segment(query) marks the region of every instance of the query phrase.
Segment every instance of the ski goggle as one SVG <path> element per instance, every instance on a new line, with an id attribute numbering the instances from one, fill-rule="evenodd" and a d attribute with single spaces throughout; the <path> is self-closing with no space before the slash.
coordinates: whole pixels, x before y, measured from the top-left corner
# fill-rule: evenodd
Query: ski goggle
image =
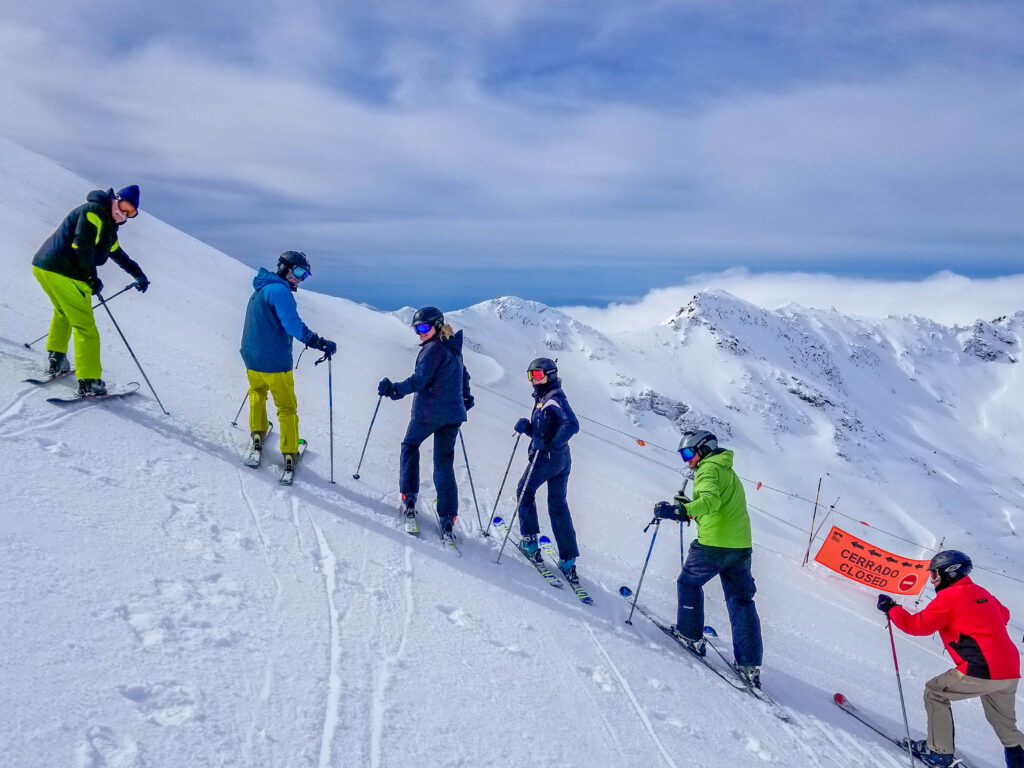
<path id="1" fill-rule="evenodd" d="M 118 198 L 118 210 L 129 219 L 134 218 L 138 215 L 138 210 L 126 202 Z"/>
<path id="2" fill-rule="evenodd" d="M 417 334 L 425 334 L 429 332 L 433 325 L 429 323 L 421 323 L 413 326 L 414 329 Z"/>
<path id="3" fill-rule="evenodd" d="M 527 373 L 528 379 L 533 382 L 539 381 L 547 375 L 545 371 L 538 369 L 534 369 L 532 370 L 528 370 Z"/>
<path id="4" fill-rule="evenodd" d="M 682 458 L 684 462 L 689 462 L 697 455 L 695 450 L 689 447 L 679 450 L 679 453 Z"/>
<path id="5" fill-rule="evenodd" d="M 310 271 L 300 266 L 292 266 L 292 272 L 293 276 L 300 281 L 303 281 L 310 276 Z"/>

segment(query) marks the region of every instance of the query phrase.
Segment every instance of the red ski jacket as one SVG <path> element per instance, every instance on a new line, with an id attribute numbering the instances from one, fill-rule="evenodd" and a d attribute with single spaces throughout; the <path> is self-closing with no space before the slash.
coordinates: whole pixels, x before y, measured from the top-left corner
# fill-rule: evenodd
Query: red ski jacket
<path id="1" fill-rule="evenodd" d="M 912 614 L 899 606 L 892 607 L 888 614 L 894 625 L 909 635 L 926 636 L 938 631 L 945 646 L 960 672 L 971 677 L 998 680 L 1020 678 L 1020 656 L 1006 628 L 1010 615 L 1008 609 L 986 590 L 973 583 L 969 577 L 965 577 L 937 592 L 935 599 L 919 613 Z"/>

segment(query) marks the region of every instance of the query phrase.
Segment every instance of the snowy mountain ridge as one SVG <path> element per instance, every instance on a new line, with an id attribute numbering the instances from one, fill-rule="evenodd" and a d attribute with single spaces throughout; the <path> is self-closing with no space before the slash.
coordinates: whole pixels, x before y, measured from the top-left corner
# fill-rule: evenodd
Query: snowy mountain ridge
<path id="1" fill-rule="evenodd" d="M 4 489 L 0 527 L 0 609 L 6 620 L 0 654 L 7 695 L 0 698 L 0 753 L 11 766 L 394 766 L 556 764 L 563 766 L 903 766 L 905 760 L 833 707 L 830 694 L 838 689 L 896 729 L 899 719 L 888 638 L 871 592 L 815 564 L 801 569 L 815 486 L 823 478 L 819 522 L 837 497 L 832 520 L 905 557 L 924 556 L 941 541 L 969 551 L 981 567 L 976 578 L 1010 607 L 1017 633 L 1024 622 L 1024 590 L 1019 580 L 1021 510 L 1019 347 L 1024 314 L 954 328 L 913 317 L 870 320 L 792 306 L 768 311 L 719 291 L 703 291 L 665 323 L 641 331 L 601 332 L 560 309 L 506 296 L 447 314 L 464 333 L 477 402 L 463 430 L 481 517 L 459 452 L 461 559 L 439 546 L 426 508 L 419 540 L 403 533 L 397 514 L 397 455 L 410 402 L 381 403 L 358 482 L 351 478 L 374 412 L 377 379 L 408 376 L 418 348 L 405 311 L 387 314 L 303 288 L 296 297 L 305 322 L 340 345 L 330 373 L 305 354 L 295 374 L 302 433 L 311 443 L 291 489 L 278 486 L 274 439 L 259 471 L 240 465 L 246 438 L 245 377 L 237 349 L 253 271 L 144 213 L 123 228 L 121 241 L 154 282 L 146 295 L 128 292 L 109 305 L 171 415 L 164 416 L 146 390 L 130 400 L 56 410 L 40 389 L 21 382 L 42 365 L 41 345 L 22 346 L 45 330 L 51 309 L 27 266 L 38 245 L 93 186 L 42 158 L 0 141 L 1 219 L 10 246 L 0 258 L 11 278 L 0 297 L 0 448 L 18 472 Z M 735 452 L 752 510 L 758 602 L 765 634 L 765 685 L 794 716 L 787 726 L 680 655 L 657 630 L 637 619 L 627 628 L 619 584 L 635 585 L 651 541 L 650 506 L 679 489 L 679 460 L 673 453 L 681 429 L 712 424 Z M 515 442 L 511 426 L 531 406 L 524 365 L 537 355 L 555 357 L 584 431 L 574 439 L 569 499 L 581 544 L 580 571 L 595 606 L 549 587 L 510 551 L 479 535 L 492 510 L 511 517 L 515 482 L 526 463 L 520 445 L 499 503 L 494 503 Z M 653 546 L 640 600 L 672 621 L 680 553 L 675 528 L 664 527 Z M 916 691 L 948 665 L 936 638 L 897 638 L 912 729 L 924 726 Z M 980 768 L 999 766 L 998 748 L 976 702 L 957 706 L 958 744 Z M 98 314 L 106 379 L 119 383 L 141 377 L 105 314 Z M 728 649 L 728 620 L 718 585 L 708 588 L 707 611 Z M 122 283 L 116 265 L 101 270 L 111 288 Z M 424 446 L 424 496 L 429 498 L 429 449 Z"/>

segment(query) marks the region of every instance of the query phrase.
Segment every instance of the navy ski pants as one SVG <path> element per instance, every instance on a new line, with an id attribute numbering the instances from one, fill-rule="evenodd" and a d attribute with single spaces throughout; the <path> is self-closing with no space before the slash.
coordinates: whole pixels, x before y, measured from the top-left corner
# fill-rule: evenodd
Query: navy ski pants
<path id="1" fill-rule="evenodd" d="M 560 559 L 568 560 L 579 556 L 575 532 L 566 499 L 568 479 L 571 467 L 571 460 L 568 450 L 550 454 L 540 453 L 528 482 L 524 488 L 530 468 L 526 470 L 517 487 L 517 494 L 521 497 L 518 509 L 520 520 L 520 531 L 522 535 L 536 535 L 540 532 L 536 501 L 536 492 L 542 484 L 547 483 L 549 516 Z"/>
<path id="2" fill-rule="evenodd" d="M 455 443 L 461 424 L 431 425 L 414 419 L 410 422 L 401 446 L 400 471 L 400 491 L 404 494 L 418 494 L 420 482 L 419 450 L 421 445 L 430 435 L 434 435 L 433 472 L 433 479 L 437 500 L 438 515 L 443 519 L 454 519 L 458 511 L 458 492 L 454 469 Z"/>
<path id="3" fill-rule="evenodd" d="M 678 606 L 677 627 L 685 637 L 697 640 L 703 636 L 704 618 L 703 585 L 716 576 L 720 576 L 729 614 L 733 638 L 733 651 L 736 664 L 740 666 L 761 666 L 763 652 L 760 623 L 753 597 L 757 589 L 751 574 L 751 548 L 739 549 L 707 546 L 695 541 L 691 545 L 683 568 L 677 580 Z"/>

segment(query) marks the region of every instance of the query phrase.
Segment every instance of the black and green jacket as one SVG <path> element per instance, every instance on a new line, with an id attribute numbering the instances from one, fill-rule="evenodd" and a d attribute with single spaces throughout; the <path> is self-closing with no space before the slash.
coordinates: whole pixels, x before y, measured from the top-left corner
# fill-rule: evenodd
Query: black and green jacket
<path id="1" fill-rule="evenodd" d="M 110 258 L 135 279 L 145 278 L 143 271 L 120 247 L 117 235 L 119 225 L 112 220 L 111 207 L 114 194 L 112 190 L 94 190 L 88 194 L 86 203 L 72 210 L 57 229 L 43 244 L 34 256 L 32 264 L 40 269 L 61 274 L 74 279 L 88 282 L 96 276 L 96 269 Z"/>

